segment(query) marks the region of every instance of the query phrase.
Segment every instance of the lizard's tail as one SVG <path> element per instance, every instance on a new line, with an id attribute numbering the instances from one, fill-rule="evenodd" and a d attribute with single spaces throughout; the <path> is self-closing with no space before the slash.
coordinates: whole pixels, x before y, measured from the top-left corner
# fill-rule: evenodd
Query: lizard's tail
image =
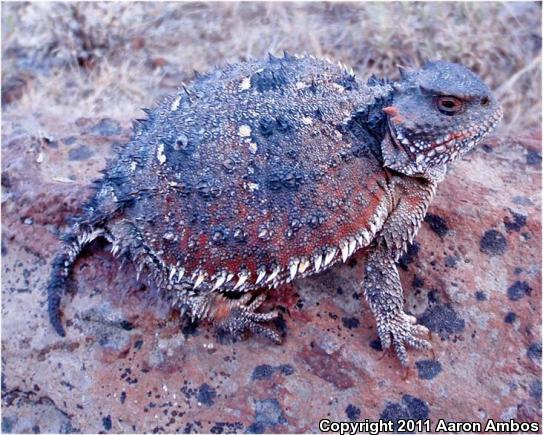
<path id="1" fill-rule="evenodd" d="M 99 236 L 103 234 L 103 230 L 99 229 L 91 231 L 71 233 L 64 237 L 64 246 L 62 251 L 55 258 L 52 265 L 52 269 L 47 289 L 48 301 L 48 312 L 50 322 L 57 333 L 63 337 L 66 335 L 62 325 L 60 309 L 61 298 L 65 292 L 73 265 L 76 260 L 85 246 Z"/>

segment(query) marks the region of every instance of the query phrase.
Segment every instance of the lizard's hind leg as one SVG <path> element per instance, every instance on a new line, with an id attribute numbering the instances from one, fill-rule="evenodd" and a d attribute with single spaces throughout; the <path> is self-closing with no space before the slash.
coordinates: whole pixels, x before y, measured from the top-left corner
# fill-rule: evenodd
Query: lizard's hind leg
<path id="1" fill-rule="evenodd" d="M 49 319 L 54 329 L 60 336 L 64 337 L 65 333 L 60 316 L 60 305 L 62 296 L 65 292 L 73 265 L 84 247 L 98 237 L 102 236 L 111 241 L 106 230 L 99 228 L 87 228 L 83 229 L 77 225 L 73 232 L 69 233 L 63 237 L 63 245 L 62 250 L 58 253 L 53 261 L 51 273 L 47 288 Z"/>
<path id="2" fill-rule="evenodd" d="M 261 313 L 256 311 L 266 299 L 266 294 L 261 294 L 257 296 L 251 302 L 252 294 L 247 293 L 237 300 L 231 300 L 221 295 L 216 307 L 214 317 L 219 323 L 217 328 L 219 335 L 226 333 L 234 339 L 239 339 L 243 334 L 247 330 L 264 337 L 278 344 L 281 343 L 281 338 L 277 332 L 270 328 L 262 324 L 278 317 L 279 313 L 275 310 L 265 313 Z"/>
<path id="3" fill-rule="evenodd" d="M 262 336 L 276 343 L 281 343 L 281 338 L 278 333 L 263 324 L 278 317 L 279 313 L 275 310 L 265 313 L 257 312 L 266 298 L 266 294 L 261 294 L 252 299 L 254 295 L 250 293 L 245 293 L 238 299 L 228 297 L 224 294 L 213 292 L 197 295 L 192 295 L 187 291 L 178 293 L 172 292 L 168 293 L 168 298 L 173 307 L 179 309 L 182 317 L 188 317 L 193 322 L 207 321 L 216 325 L 216 332 L 219 338 L 228 338 L 234 341 L 241 339 L 246 331 Z"/>

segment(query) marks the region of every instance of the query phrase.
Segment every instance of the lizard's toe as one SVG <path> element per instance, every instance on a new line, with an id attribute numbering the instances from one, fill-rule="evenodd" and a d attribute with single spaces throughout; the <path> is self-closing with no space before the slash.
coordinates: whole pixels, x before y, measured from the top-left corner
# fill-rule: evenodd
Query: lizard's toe
<path id="1" fill-rule="evenodd" d="M 219 336 L 230 335 L 234 340 L 242 338 L 246 331 L 250 331 L 256 334 L 264 337 L 276 343 L 281 343 L 281 338 L 274 330 L 261 324 L 261 323 L 270 321 L 278 317 L 279 313 L 275 310 L 267 313 L 260 313 L 255 311 L 262 305 L 266 297 L 263 293 L 250 302 L 251 294 L 245 294 L 236 302 L 227 319 L 220 323 L 218 327 Z"/>
<path id="2" fill-rule="evenodd" d="M 249 325 L 249 329 L 254 333 L 258 335 L 266 338 L 272 341 L 277 344 L 279 344 L 282 342 L 281 338 L 277 332 L 270 328 L 264 326 L 257 323 L 251 322 Z"/>
<path id="3" fill-rule="evenodd" d="M 400 313 L 394 317 L 382 320 L 378 326 L 378 330 L 381 344 L 384 349 L 388 348 L 392 344 L 403 367 L 408 367 L 409 363 L 408 357 L 405 345 L 408 345 L 416 349 L 431 349 L 431 343 L 427 340 L 419 336 L 429 335 L 429 330 L 423 325 L 416 324 L 416 318 L 404 313 Z"/>
<path id="4" fill-rule="evenodd" d="M 393 340 L 394 344 L 394 347 L 399 360 L 402 365 L 402 366 L 407 367 L 409 366 L 409 361 L 406 349 L 403 340 L 400 339 L 396 337 L 395 336 Z"/>

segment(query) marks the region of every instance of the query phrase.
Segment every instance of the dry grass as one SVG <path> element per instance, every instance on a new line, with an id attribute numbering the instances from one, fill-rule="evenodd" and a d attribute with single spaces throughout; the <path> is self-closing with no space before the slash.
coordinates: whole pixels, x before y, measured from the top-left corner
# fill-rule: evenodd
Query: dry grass
<path id="1" fill-rule="evenodd" d="M 332 58 L 351 65 L 364 78 L 373 73 L 396 78 L 396 64 L 418 66 L 428 59 L 445 59 L 463 63 L 482 75 L 495 90 L 504 106 L 506 115 L 501 134 L 517 134 L 541 125 L 541 3 L 224 3 L 150 3 L 4 3 L 2 16 L 3 30 L 3 84 L 23 76 L 27 84 L 21 97 L 4 107 L 4 111 L 56 113 L 70 120 L 82 116 L 107 116 L 124 119 L 142 116 L 139 107 L 152 105 L 157 98 L 171 91 L 183 80 L 189 81 L 195 70 L 208 70 L 214 66 L 283 51 L 311 53 Z"/>

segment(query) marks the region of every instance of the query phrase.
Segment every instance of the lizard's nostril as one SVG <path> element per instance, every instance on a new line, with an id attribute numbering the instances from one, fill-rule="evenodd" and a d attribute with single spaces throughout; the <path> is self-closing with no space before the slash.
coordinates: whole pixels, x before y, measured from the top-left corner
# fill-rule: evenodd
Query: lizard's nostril
<path id="1" fill-rule="evenodd" d="M 489 103 L 489 98 L 486 96 L 481 99 L 481 106 L 487 106 Z"/>

